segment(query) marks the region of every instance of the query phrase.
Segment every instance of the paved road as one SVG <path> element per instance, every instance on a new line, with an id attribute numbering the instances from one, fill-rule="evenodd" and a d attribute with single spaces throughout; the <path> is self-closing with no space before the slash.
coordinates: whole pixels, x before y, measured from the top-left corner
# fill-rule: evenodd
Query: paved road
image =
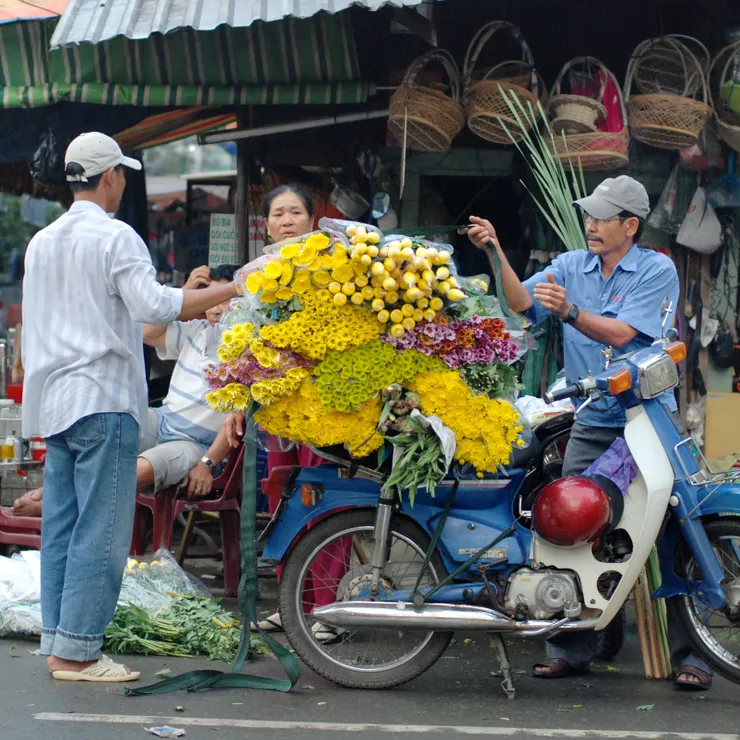
<path id="1" fill-rule="evenodd" d="M 460 740 L 474 736 L 524 739 L 577 737 L 693 740 L 700 737 L 740 740 L 740 687 L 719 679 L 710 695 L 676 693 L 670 683 L 648 682 L 642 676 L 637 639 L 632 633 L 622 654 L 611 666 L 599 665 L 588 676 L 547 682 L 523 674 L 538 655 L 539 645 L 519 642 L 511 648 L 513 667 L 517 673 L 517 699 L 508 701 L 499 686 L 496 659 L 485 635 L 460 636 L 440 662 L 415 682 L 388 692 L 343 691 L 305 670 L 296 690 L 289 694 L 233 689 L 202 693 L 136 698 L 118 696 L 114 687 L 53 682 L 48 676 L 42 659 L 28 653 L 37 645 L 16 641 L 0 640 L 0 740 L 55 740 L 142 739 L 148 736 L 143 728 L 164 723 L 185 729 L 189 738 L 284 740 L 333 740 L 361 733 L 363 740 L 384 740 L 406 738 Z M 211 666 L 205 662 L 134 658 L 129 662 L 142 672 L 147 683 L 154 680 L 153 674 L 165 666 L 176 672 Z M 261 658 L 249 669 L 261 675 L 280 676 L 279 665 L 270 658 Z M 173 710 L 178 704 L 186 709 L 182 713 Z M 644 705 L 653 705 L 651 710 L 637 710 Z"/>

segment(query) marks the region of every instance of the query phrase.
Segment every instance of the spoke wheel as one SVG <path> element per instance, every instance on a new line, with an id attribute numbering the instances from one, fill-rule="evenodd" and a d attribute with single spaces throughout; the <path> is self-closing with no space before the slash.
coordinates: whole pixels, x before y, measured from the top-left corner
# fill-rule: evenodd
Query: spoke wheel
<path id="1" fill-rule="evenodd" d="M 361 688 L 388 688 L 412 680 L 433 665 L 449 644 L 451 633 L 422 632 L 396 628 L 353 628 L 333 631 L 312 615 L 315 606 L 356 599 L 370 600 L 369 587 L 372 581 L 370 561 L 372 557 L 375 513 L 372 509 L 337 514 L 306 533 L 287 560 L 282 574 L 279 596 L 282 623 L 291 646 L 306 664 L 322 676 L 343 686 Z M 391 526 L 389 558 L 381 574 L 381 588 L 385 591 L 413 588 L 422 566 L 430 539 L 416 524 L 396 516 Z M 435 585 L 445 571 L 440 557 L 435 553 L 422 582 L 422 586 Z"/>
<path id="2" fill-rule="evenodd" d="M 725 579 L 723 584 L 728 600 L 727 606 L 721 610 L 712 609 L 695 594 L 676 598 L 676 604 L 681 621 L 687 632 L 693 647 L 717 672 L 736 683 L 740 683 L 740 521 L 724 519 L 706 523 L 705 528 L 718 561 L 721 565 Z M 701 572 L 693 557 L 688 557 L 684 565 L 684 572 L 689 584 L 699 584 L 702 579 Z"/>

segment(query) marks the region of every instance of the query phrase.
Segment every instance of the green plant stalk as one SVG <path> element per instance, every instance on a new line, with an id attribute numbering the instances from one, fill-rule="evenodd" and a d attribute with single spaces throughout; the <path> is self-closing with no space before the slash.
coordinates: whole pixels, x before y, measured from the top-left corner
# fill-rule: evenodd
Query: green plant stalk
<path id="1" fill-rule="evenodd" d="M 668 666 L 670 666 L 670 651 L 668 640 L 667 612 L 664 599 L 652 599 L 652 605 L 659 641 L 659 648 Z M 662 583 L 657 549 L 654 547 L 648 559 L 646 566 L 648 586 L 651 593 L 655 591 Z"/>
<path id="2" fill-rule="evenodd" d="M 515 93 L 499 89 L 520 131 L 521 143 L 504 124 L 504 129 L 514 145 L 526 161 L 542 194 L 542 200 L 536 197 L 527 185 L 522 183 L 535 202 L 538 209 L 560 239 L 569 250 L 586 249 L 583 219 L 574 208 L 572 203 L 585 195 L 585 180 L 580 161 L 577 169 L 571 166 L 571 176 L 569 180 L 562 161 L 553 152 L 555 140 L 542 107 L 538 102 L 539 112 L 545 123 L 546 135 L 541 135 L 538 130 L 537 119 L 530 102 L 525 106 Z"/>

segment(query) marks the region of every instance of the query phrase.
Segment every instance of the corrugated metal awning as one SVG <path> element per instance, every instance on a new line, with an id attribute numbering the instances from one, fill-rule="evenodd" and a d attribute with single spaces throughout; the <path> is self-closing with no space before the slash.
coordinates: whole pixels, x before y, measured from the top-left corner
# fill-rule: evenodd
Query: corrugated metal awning
<path id="1" fill-rule="evenodd" d="M 235 28 L 247 28 L 257 21 L 272 22 L 288 17 L 309 18 L 320 12 L 337 13 L 355 5 L 375 11 L 384 6 L 415 6 L 435 0 L 205 0 L 95 0 L 70 0 L 51 40 L 52 48 L 84 43 L 99 43 L 122 35 L 135 40 L 148 38 L 153 33 L 166 34 L 182 28 L 191 28 L 198 31 L 212 31 L 223 25 Z"/>
<path id="2" fill-rule="evenodd" d="M 82 44 L 49 51 L 49 43 L 56 21 L 42 21 L 0 26 L 0 106 L 6 108 L 47 106 L 61 101 L 153 107 L 331 104 L 364 103 L 372 86 L 360 81 L 359 65 L 350 19 L 341 15 L 323 15 L 303 20 L 291 18 L 283 22 L 232 29 L 225 26 L 214 32 L 200 33 L 188 28 L 163 36 L 157 34 L 139 41 L 121 37 L 95 44 Z"/>

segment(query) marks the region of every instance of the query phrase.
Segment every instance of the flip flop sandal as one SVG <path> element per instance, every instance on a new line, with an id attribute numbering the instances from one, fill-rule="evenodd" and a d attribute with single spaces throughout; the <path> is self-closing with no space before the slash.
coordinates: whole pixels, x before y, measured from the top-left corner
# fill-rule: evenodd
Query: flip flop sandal
<path id="1" fill-rule="evenodd" d="M 537 678 L 548 679 L 557 679 L 577 675 L 582 675 L 589 672 L 589 667 L 575 667 L 568 663 L 565 659 L 559 658 L 552 658 L 533 665 L 532 670 L 532 675 Z M 550 670 L 549 674 L 537 671 L 541 668 L 546 668 Z"/>
<path id="2" fill-rule="evenodd" d="M 700 692 L 701 691 L 706 691 L 712 688 L 713 682 L 712 676 L 704 671 L 692 665 L 684 665 L 679 669 L 678 674 L 674 682 L 675 686 L 680 690 Z M 699 681 L 692 681 L 678 678 L 683 674 L 687 674 L 696 678 Z"/>
<path id="3" fill-rule="evenodd" d="M 250 631 L 257 631 L 258 628 L 264 632 L 270 632 L 283 631 L 281 620 L 279 614 L 275 614 L 263 620 L 259 621 L 256 627 L 253 622 L 250 625 Z"/>
<path id="4" fill-rule="evenodd" d="M 114 683 L 138 680 L 140 676 L 140 672 L 133 672 L 126 666 L 122 664 L 116 663 L 104 655 L 100 660 L 82 671 L 57 670 L 52 672 L 52 677 L 57 680 L 64 681 L 75 681 L 98 682 Z"/>
<path id="5" fill-rule="evenodd" d="M 347 630 L 343 628 L 336 628 L 320 622 L 316 622 L 312 627 L 312 634 L 317 641 L 326 644 L 330 644 L 340 639 Z"/>

